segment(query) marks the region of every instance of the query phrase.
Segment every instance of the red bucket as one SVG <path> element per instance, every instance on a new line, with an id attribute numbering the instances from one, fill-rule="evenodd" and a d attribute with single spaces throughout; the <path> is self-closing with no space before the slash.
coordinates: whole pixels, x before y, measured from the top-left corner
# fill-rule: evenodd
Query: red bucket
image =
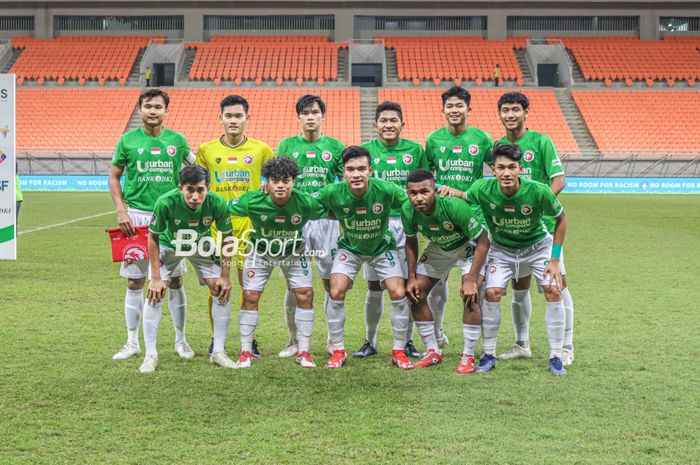
<path id="1" fill-rule="evenodd" d="M 149 226 L 136 226 L 134 235 L 129 237 L 124 234 L 120 228 L 106 229 L 109 234 L 112 250 L 112 258 L 114 262 L 126 262 L 129 264 L 136 260 L 145 259 L 149 259 L 148 248 L 148 242 Z"/>

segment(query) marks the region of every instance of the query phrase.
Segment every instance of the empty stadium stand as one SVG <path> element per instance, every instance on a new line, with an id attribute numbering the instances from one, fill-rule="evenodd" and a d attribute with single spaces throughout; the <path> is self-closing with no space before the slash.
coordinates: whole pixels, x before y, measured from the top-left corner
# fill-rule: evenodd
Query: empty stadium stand
<path id="1" fill-rule="evenodd" d="M 47 80 L 55 80 L 62 86 L 66 80 L 74 80 L 83 85 L 86 80 L 96 80 L 101 86 L 108 80 L 115 80 L 124 86 L 140 50 L 146 47 L 151 40 L 161 40 L 162 38 L 139 36 L 62 36 L 55 39 L 36 39 L 29 37 L 13 37 L 12 48 L 24 50 L 12 67 L 10 72 L 17 75 L 17 83 L 21 86 L 26 79 L 35 80 L 41 85 Z"/>
<path id="2" fill-rule="evenodd" d="M 434 130 L 445 125 L 445 119 L 441 110 L 441 94 L 444 90 L 420 89 L 380 89 L 378 93 L 378 101 L 389 100 L 398 102 L 402 105 L 406 127 L 402 136 L 424 143 L 427 135 Z M 527 126 L 531 129 L 543 132 L 552 138 L 559 152 L 563 154 L 578 153 L 578 147 L 557 102 L 554 92 L 547 90 L 528 90 L 523 91 L 530 100 L 530 113 Z M 503 92 L 499 90 L 470 90 L 472 98 L 471 106 L 472 110 L 468 118 L 468 123 L 489 133 L 496 140 L 506 134 L 497 115 L 497 100 Z"/>
<path id="3" fill-rule="evenodd" d="M 305 81 L 313 80 L 319 85 L 323 85 L 328 80 L 336 80 L 338 76 L 338 50 L 348 45 L 340 43 L 329 43 L 326 36 L 269 36 L 214 36 L 210 42 L 200 43 L 188 43 L 186 47 L 197 50 L 189 74 L 190 80 L 213 80 L 216 85 L 220 85 L 222 81 L 232 81 L 238 85 L 243 81 L 253 81 L 259 85 L 264 81 L 274 80 L 279 86 L 285 81 L 292 80 L 301 85 Z"/>
<path id="4" fill-rule="evenodd" d="M 480 37 L 392 37 L 375 37 L 377 43 L 384 42 L 385 47 L 396 51 L 399 80 L 411 80 L 416 86 L 422 81 L 432 81 L 437 85 L 440 81 L 451 80 L 459 83 L 463 80 L 474 80 L 479 86 L 486 80 L 493 80 L 493 71 L 498 63 L 501 71 L 501 79 L 515 81 L 522 86 L 523 75 L 513 49 L 524 49 L 526 38 L 516 37 L 501 41 L 485 40 Z"/>
<path id="5" fill-rule="evenodd" d="M 694 137 L 698 132 L 696 119 L 681 114 L 683 108 L 696 108 L 700 103 L 700 93 L 693 91 L 682 91 L 660 90 L 636 91 L 632 90 L 616 91 L 609 90 L 595 91 L 573 91 L 573 97 L 598 147 L 603 154 L 612 154 L 616 151 L 652 151 L 649 155 L 658 156 L 661 150 L 693 151 L 697 154 L 698 144 Z"/>
<path id="6" fill-rule="evenodd" d="M 686 81 L 693 86 L 700 77 L 700 55 L 698 49 L 700 42 L 697 38 L 679 38 L 660 40 L 641 40 L 631 37 L 559 37 L 551 39 L 561 40 L 574 57 L 580 68 L 585 79 L 603 81 L 609 86 L 614 81 L 625 81 L 629 87 L 633 81 L 644 81 L 651 87 L 655 81 L 665 81 L 670 87 L 678 80 Z"/>
<path id="7" fill-rule="evenodd" d="M 41 148 L 47 148 L 84 153 L 99 150 L 111 150 L 123 132 L 136 104 L 140 91 L 136 89 L 21 89 L 17 90 L 16 124 L 17 128 L 17 137 L 16 141 L 19 153 L 33 147 L 33 153 L 41 152 Z"/>

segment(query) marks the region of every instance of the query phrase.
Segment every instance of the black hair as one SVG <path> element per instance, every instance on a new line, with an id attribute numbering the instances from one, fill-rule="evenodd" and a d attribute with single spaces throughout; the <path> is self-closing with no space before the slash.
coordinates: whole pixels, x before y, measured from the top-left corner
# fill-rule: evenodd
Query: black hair
<path id="1" fill-rule="evenodd" d="M 247 100 L 243 97 L 238 95 L 230 95 L 221 100 L 220 105 L 221 112 L 223 113 L 225 107 L 230 106 L 238 105 L 242 105 L 245 113 L 247 114 L 249 109 L 249 105 Z"/>
<path id="2" fill-rule="evenodd" d="M 149 89 L 140 94 L 138 101 L 138 107 L 141 108 L 143 103 L 152 100 L 153 98 L 160 97 L 163 99 L 166 109 L 168 108 L 170 99 L 168 94 L 163 90 L 156 88 L 152 89 Z"/>
<path id="3" fill-rule="evenodd" d="M 299 116 L 303 110 L 310 107 L 315 103 L 317 103 L 323 115 L 327 114 L 326 113 L 326 105 L 322 98 L 318 95 L 309 94 L 305 94 L 298 99 L 296 103 L 296 112 Z"/>
<path id="4" fill-rule="evenodd" d="M 428 180 L 435 182 L 435 178 L 432 172 L 428 170 L 424 169 L 416 169 L 410 173 L 407 177 L 407 183 L 416 183 Z"/>
<path id="5" fill-rule="evenodd" d="M 188 165 L 181 170 L 179 174 L 179 185 L 183 186 L 187 184 L 195 185 L 204 180 L 207 187 L 210 185 L 210 175 L 209 171 L 202 167 L 197 165 Z"/>
<path id="6" fill-rule="evenodd" d="M 385 111 L 393 111 L 397 113 L 401 122 L 403 122 L 403 115 L 401 106 L 398 103 L 390 101 L 384 101 L 376 107 L 375 114 L 375 122 L 379 119 L 381 113 Z"/>
<path id="7" fill-rule="evenodd" d="M 522 106 L 523 110 L 527 110 L 529 107 L 529 99 L 523 94 L 519 92 L 509 92 L 502 95 L 499 99 L 497 105 L 499 111 L 504 104 L 519 104 Z"/>
<path id="8" fill-rule="evenodd" d="M 295 179 L 299 174 L 297 163 L 290 158 L 284 157 L 274 157 L 263 165 L 261 174 L 269 180 L 274 179 L 279 179 L 290 178 Z"/>
<path id="9" fill-rule="evenodd" d="M 344 165 L 349 161 L 356 158 L 366 157 L 370 166 L 371 166 L 371 156 L 369 151 L 364 147 L 353 145 L 348 147 L 344 150 L 342 154 L 342 160 Z"/>
<path id="10" fill-rule="evenodd" d="M 447 100 L 451 97 L 456 97 L 464 101 L 468 107 L 470 106 L 471 98 L 470 92 L 461 87 L 457 86 L 453 86 L 450 88 L 441 95 L 443 106 L 443 108 Z"/>
<path id="11" fill-rule="evenodd" d="M 504 143 L 500 143 L 495 146 L 492 153 L 492 159 L 495 164 L 497 157 L 505 157 L 511 160 L 516 162 L 520 162 L 521 158 L 521 148 L 516 144 Z"/>

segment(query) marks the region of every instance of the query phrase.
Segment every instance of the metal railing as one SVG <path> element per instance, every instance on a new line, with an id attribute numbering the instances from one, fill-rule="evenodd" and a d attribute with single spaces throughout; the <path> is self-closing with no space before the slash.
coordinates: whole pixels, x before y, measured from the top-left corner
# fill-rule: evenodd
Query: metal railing
<path id="1" fill-rule="evenodd" d="M 178 15 L 176 16 L 54 16 L 54 29 L 56 32 L 65 31 L 131 31 L 180 30 L 184 30 L 184 16 Z"/>
<path id="2" fill-rule="evenodd" d="M 639 31 L 639 16 L 509 16 L 507 19 L 507 30 L 512 31 L 625 31 Z"/>
<path id="3" fill-rule="evenodd" d="M 355 16 L 354 23 L 355 31 L 375 30 L 379 31 L 383 30 L 428 31 L 460 31 L 475 30 L 484 31 L 487 27 L 487 16 L 424 16 L 420 17 L 410 16 Z"/>
<path id="4" fill-rule="evenodd" d="M 0 30 L 7 31 L 33 31 L 35 26 L 34 20 L 34 16 L 0 16 Z"/>
<path id="5" fill-rule="evenodd" d="M 204 29 L 207 30 L 275 30 L 307 30 L 311 31 L 324 30 L 333 30 L 335 27 L 335 16 L 331 15 L 277 15 L 255 16 L 230 16 L 218 15 L 216 16 L 204 15 Z"/>

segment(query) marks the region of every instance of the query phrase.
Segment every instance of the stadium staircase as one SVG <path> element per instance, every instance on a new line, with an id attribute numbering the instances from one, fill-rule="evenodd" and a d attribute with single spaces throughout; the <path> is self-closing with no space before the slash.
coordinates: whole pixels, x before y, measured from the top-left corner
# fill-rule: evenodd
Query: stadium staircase
<path id="1" fill-rule="evenodd" d="M 386 69 L 387 83 L 395 84 L 399 82 L 398 77 L 398 67 L 397 63 L 396 50 L 392 49 L 385 49 L 386 63 Z"/>
<path id="2" fill-rule="evenodd" d="M 348 71 L 350 65 L 349 62 L 349 48 L 342 48 L 338 50 L 338 70 L 337 81 L 341 82 L 348 81 L 349 76 Z"/>
<path id="3" fill-rule="evenodd" d="M 140 87 L 140 65 L 146 51 L 146 47 L 139 50 L 136 58 L 126 82 L 126 86 Z"/>
<path id="4" fill-rule="evenodd" d="M 378 104 L 378 95 L 377 88 L 371 87 L 360 88 L 360 108 L 361 130 L 361 138 L 363 143 L 377 136 L 373 126 L 376 107 Z"/>
<path id="5" fill-rule="evenodd" d="M 178 81 L 189 81 L 189 74 L 197 52 L 197 48 L 185 48 L 184 53 L 184 63 L 178 77 Z"/>
<path id="6" fill-rule="evenodd" d="M 23 50 L 24 49 L 17 49 L 13 48 L 12 51 L 12 55 L 8 62 L 3 67 L 0 71 L 0 73 L 5 74 L 9 73 L 10 70 L 21 54 Z"/>
<path id="7" fill-rule="evenodd" d="M 583 84 L 585 81 L 583 74 L 580 67 L 573 54 L 570 50 L 565 48 L 566 51 L 572 64 L 572 75 L 575 85 Z"/>
<path id="8" fill-rule="evenodd" d="M 576 104 L 573 99 L 569 89 L 553 89 L 558 104 L 565 118 L 578 147 L 582 154 L 589 156 L 599 155 L 600 153 L 596 144 Z"/>
<path id="9" fill-rule="evenodd" d="M 514 52 L 517 59 L 518 64 L 522 72 L 523 86 L 534 86 L 535 84 L 533 74 L 527 62 L 525 49 L 514 49 Z"/>
<path id="10" fill-rule="evenodd" d="M 141 127 L 143 123 L 138 112 L 138 105 L 135 105 L 134 109 L 131 115 L 126 127 L 125 132 Z"/>

